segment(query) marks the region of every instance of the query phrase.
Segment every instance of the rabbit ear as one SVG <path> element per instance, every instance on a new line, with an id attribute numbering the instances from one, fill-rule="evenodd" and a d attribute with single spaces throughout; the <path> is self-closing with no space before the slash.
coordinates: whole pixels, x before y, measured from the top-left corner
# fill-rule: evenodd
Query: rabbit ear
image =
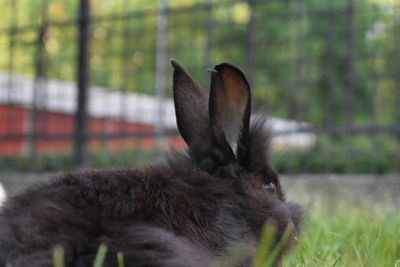
<path id="1" fill-rule="evenodd" d="M 211 85 L 209 105 L 209 115 L 212 134 L 213 138 L 221 149 L 226 153 L 226 156 L 230 157 L 236 149 L 236 156 L 239 161 L 245 160 L 249 143 L 249 126 L 251 110 L 251 94 L 250 87 L 242 71 L 237 67 L 227 63 L 223 63 L 215 66 L 215 70 L 211 70 Z"/>
<path id="2" fill-rule="evenodd" d="M 211 144 L 211 139 L 209 134 L 208 111 L 208 97 L 205 92 L 195 80 L 184 69 L 175 59 L 171 59 L 171 63 L 174 68 L 173 79 L 173 89 L 175 109 L 178 129 L 181 135 L 191 150 L 198 150 L 201 148 L 196 148 L 203 144 Z"/>

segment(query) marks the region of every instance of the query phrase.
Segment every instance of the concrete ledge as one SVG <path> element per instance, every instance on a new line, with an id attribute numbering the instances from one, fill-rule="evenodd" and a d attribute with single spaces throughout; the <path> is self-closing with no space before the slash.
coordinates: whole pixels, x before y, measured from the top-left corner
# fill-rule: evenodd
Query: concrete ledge
<path id="1" fill-rule="evenodd" d="M 399 207 L 400 205 L 400 174 L 386 175 L 361 175 L 357 174 L 351 175 L 337 175 L 333 174 L 327 175 L 287 175 L 282 177 L 282 183 L 285 191 L 289 199 L 301 202 L 312 202 L 318 200 L 324 200 L 326 203 L 335 202 L 342 200 L 366 203 L 382 203 Z"/>
<path id="2" fill-rule="evenodd" d="M 56 173 L 0 173 L 0 181 L 6 190 L 7 196 L 11 196 L 16 194 L 24 190 L 35 183 L 41 181 L 45 181 L 53 177 L 59 175 Z"/>

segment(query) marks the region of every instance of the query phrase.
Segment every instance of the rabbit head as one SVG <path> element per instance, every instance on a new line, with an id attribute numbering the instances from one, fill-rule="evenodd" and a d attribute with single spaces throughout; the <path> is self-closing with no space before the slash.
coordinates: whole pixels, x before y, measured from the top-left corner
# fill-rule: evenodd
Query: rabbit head
<path id="1" fill-rule="evenodd" d="M 173 83 L 175 108 L 178 128 L 181 135 L 187 144 L 191 158 L 197 163 L 200 168 L 210 173 L 214 173 L 222 167 L 232 164 L 239 166 L 250 174 L 258 175 L 264 183 L 264 187 L 276 193 L 280 199 L 284 201 L 284 196 L 276 173 L 269 161 L 268 157 L 270 146 L 270 133 L 263 116 L 257 116 L 250 124 L 251 110 L 251 89 L 242 71 L 235 66 L 228 63 L 223 63 L 215 66 L 214 70 L 209 70 L 211 77 L 210 98 L 200 86 L 184 69 L 175 59 L 170 60 L 174 68 Z"/>
<path id="2" fill-rule="evenodd" d="M 178 130 L 188 146 L 188 153 L 191 159 L 200 169 L 213 177 L 221 185 L 227 184 L 233 189 L 238 211 L 231 211 L 245 217 L 246 230 L 259 237 L 264 224 L 271 221 L 276 227 L 276 243 L 284 236 L 285 229 L 291 228 L 291 239 L 298 233 L 302 214 L 301 208 L 297 204 L 286 202 L 277 174 L 269 162 L 270 132 L 266 125 L 265 116 L 255 116 L 251 120 L 251 91 L 250 86 L 243 72 L 237 67 L 228 63 L 220 63 L 210 70 L 211 80 L 209 97 L 201 87 L 177 61 L 172 58 L 171 62 L 174 69 L 173 79 L 174 99 Z M 228 223 L 231 218 L 223 219 Z"/>

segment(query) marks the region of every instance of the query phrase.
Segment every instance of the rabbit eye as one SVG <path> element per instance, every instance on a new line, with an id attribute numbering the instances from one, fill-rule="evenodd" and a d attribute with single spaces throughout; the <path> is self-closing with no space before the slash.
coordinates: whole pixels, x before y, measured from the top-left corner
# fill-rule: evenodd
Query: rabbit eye
<path id="1" fill-rule="evenodd" d="M 275 194 L 276 192 L 276 187 L 274 183 L 266 183 L 268 184 L 264 184 L 263 187 L 265 189 L 270 191 Z"/>

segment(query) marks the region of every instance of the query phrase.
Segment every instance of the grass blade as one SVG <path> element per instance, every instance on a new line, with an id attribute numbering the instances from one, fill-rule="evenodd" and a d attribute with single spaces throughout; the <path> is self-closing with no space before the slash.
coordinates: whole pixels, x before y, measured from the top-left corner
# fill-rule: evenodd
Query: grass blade
<path id="1" fill-rule="evenodd" d="M 292 223 L 290 224 L 288 224 L 284 233 L 284 234 L 279 242 L 271 252 L 266 260 L 263 265 L 263 267 L 269 267 L 273 266 L 275 261 L 279 254 L 287 243 L 289 239 L 289 238 L 293 232 L 293 229 L 294 227 Z"/>
<path id="2" fill-rule="evenodd" d="M 358 260 L 362 267 L 363 267 L 365 266 L 362 260 L 362 258 L 358 249 L 356 245 L 355 244 L 354 242 L 353 245 L 353 246 L 355 250 Z"/>
<path id="3" fill-rule="evenodd" d="M 117 255 L 118 267 L 125 267 L 124 260 L 124 256 L 122 252 L 118 252 Z"/>
<path id="4" fill-rule="evenodd" d="M 62 246 L 58 245 L 56 247 L 55 245 L 53 257 L 54 267 L 63 267 L 65 266 L 64 255 L 64 250 Z"/>
<path id="5" fill-rule="evenodd" d="M 93 266 L 94 267 L 102 267 L 104 262 L 107 251 L 107 245 L 103 243 L 99 246 L 99 248 L 97 252 Z"/>
<path id="6" fill-rule="evenodd" d="M 337 258 L 332 265 L 332 267 L 335 267 L 336 265 L 343 256 L 345 253 L 345 251 L 343 251 Z"/>
<path id="7" fill-rule="evenodd" d="M 256 256 L 253 266 L 254 267 L 263 267 L 266 260 L 271 249 L 276 230 L 276 225 L 270 222 L 269 222 L 265 224 L 262 234 L 262 237 L 260 243 Z"/>
<path id="8" fill-rule="evenodd" d="M 302 242 L 298 239 L 296 237 L 295 241 L 296 239 L 297 245 L 298 243 L 308 255 L 309 258 L 316 263 L 320 262 L 319 261 L 318 258 L 316 258 L 308 247 Z"/>

